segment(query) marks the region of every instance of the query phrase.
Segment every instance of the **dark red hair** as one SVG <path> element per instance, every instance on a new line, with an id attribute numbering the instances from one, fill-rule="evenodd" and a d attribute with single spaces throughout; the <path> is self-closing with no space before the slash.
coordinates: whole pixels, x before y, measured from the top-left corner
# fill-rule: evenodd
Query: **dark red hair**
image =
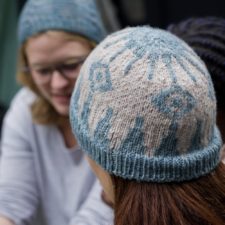
<path id="1" fill-rule="evenodd" d="M 112 179 L 115 186 L 115 202 L 114 206 L 115 212 L 115 225 L 194 225 L 221 225 L 225 224 L 225 166 L 221 163 L 214 172 L 196 180 L 180 183 L 161 183 L 139 182 L 131 180 L 125 180 L 118 177 L 112 176 Z"/>

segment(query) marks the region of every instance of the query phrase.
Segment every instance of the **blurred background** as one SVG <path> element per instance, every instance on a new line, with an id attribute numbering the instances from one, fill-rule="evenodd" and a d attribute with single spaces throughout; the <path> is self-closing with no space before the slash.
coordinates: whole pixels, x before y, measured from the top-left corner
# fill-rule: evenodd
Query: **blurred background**
<path id="1" fill-rule="evenodd" d="M 108 31 L 111 32 L 127 26 L 132 26 L 144 24 L 148 24 L 152 26 L 156 26 L 162 28 L 166 28 L 169 24 L 178 22 L 189 17 L 216 16 L 225 17 L 225 0 L 97 0 Z M 19 88 L 15 78 L 17 54 L 17 40 L 16 31 L 18 16 L 26 0 L 0 0 L 0 123 L 7 107 L 8 107 L 13 96 Z"/>

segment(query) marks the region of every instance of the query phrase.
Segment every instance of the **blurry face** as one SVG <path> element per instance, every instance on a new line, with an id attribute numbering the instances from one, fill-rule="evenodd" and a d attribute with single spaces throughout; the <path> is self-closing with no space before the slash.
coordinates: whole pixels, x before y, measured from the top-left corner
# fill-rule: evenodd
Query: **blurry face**
<path id="1" fill-rule="evenodd" d="M 104 170 L 90 158 L 87 156 L 88 161 L 93 171 L 98 178 L 102 186 L 107 198 L 107 201 L 114 203 L 114 190 L 112 180 L 109 174 Z"/>
<path id="2" fill-rule="evenodd" d="M 75 40 L 67 39 L 62 35 L 51 35 L 48 33 L 43 33 L 43 34 L 30 38 L 27 43 L 25 51 L 29 66 L 29 70 L 34 81 L 37 87 L 41 93 L 50 103 L 60 115 L 64 116 L 68 116 L 69 112 L 69 106 L 70 100 L 74 85 L 79 74 L 80 67 L 85 59 L 91 51 L 91 47 L 87 42 L 80 40 Z"/>

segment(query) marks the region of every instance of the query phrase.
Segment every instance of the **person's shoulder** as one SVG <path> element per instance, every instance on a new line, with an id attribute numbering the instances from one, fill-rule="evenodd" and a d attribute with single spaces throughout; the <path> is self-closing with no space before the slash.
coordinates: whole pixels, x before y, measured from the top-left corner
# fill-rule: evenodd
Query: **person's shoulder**
<path id="1" fill-rule="evenodd" d="M 28 106 L 30 105 L 35 101 L 36 97 L 36 95 L 28 88 L 24 87 L 20 89 L 14 97 L 11 102 L 10 106 L 21 105 Z"/>
<path id="2" fill-rule="evenodd" d="M 31 106 L 34 101 L 35 101 L 36 97 L 34 93 L 29 89 L 25 87 L 19 90 L 12 100 L 10 104 L 10 106 L 6 114 L 5 119 L 9 121 L 13 121 L 18 123 L 20 121 L 24 121 L 22 122 L 23 124 L 26 120 L 28 123 L 28 121 L 32 120 L 31 111 Z M 25 121 L 24 119 L 25 117 L 26 119 Z"/>

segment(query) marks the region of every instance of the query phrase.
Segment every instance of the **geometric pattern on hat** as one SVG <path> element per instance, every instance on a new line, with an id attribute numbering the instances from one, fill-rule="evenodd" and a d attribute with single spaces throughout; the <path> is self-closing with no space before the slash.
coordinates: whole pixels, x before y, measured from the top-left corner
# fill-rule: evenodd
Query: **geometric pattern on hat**
<path id="1" fill-rule="evenodd" d="M 195 106 L 195 100 L 191 94 L 185 90 L 184 90 L 179 86 L 175 86 L 176 85 L 173 86 L 167 90 L 163 90 L 160 94 L 153 97 L 152 101 L 157 108 L 163 113 L 165 113 L 168 117 L 177 118 L 182 118 L 185 114 L 190 112 Z"/>
<path id="2" fill-rule="evenodd" d="M 110 91 L 112 88 L 112 86 L 110 78 L 110 74 L 108 66 L 106 64 L 102 64 L 98 62 L 93 64 L 90 70 L 90 75 L 91 87 L 92 91 L 99 91 L 103 92 Z"/>
<path id="3" fill-rule="evenodd" d="M 19 21 L 18 36 L 20 45 L 26 41 L 30 37 L 40 32 L 44 32 L 50 30 L 58 30 L 77 34 L 85 37 L 90 40 L 94 41 L 98 43 L 105 37 L 106 33 L 104 26 L 102 22 L 100 13 L 97 7 L 95 0 L 65 0 L 67 1 L 59 0 L 28 0 L 25 5 L 21 13 Z"/>
<path id="4" fill-rule="evenodd" d="M 121 36 L 116 40 L 110 43 L 107 43 L 105 47 L 109 47 L 110 46 L 118 43 L 125 40 L 125 44 L 124 48 L 123 48 L 118 51 L 109 59 L 111 63 L 117 56 L 121 54 L 128 49 L 132 50 L 134 54 L 134 58 L 129 62 L 125 69 L 125 75 L 128 73 L 134 63 L 145 55 L 147 55 L 150 61 L 149 65 L 149 69 L 148 76 L 150 80 L 153 77 L 155 64 L 161 58 L 167 66 L 169 73 L 173 82 L 176 82 L 176 75 L 173 70 L 171 66 L 172 58 L 176 60 L 178 64 L 182 67 L 190 78 L 195 82 L 195 76 L 192 74 L 190 72 L 186 66 L 184 61 L 188 61 L 192 65 L 198 69 L 202 74 L 209 73 L 206 71 L 194 60 L 196 56 L 192 57 L 193 51 L 185 45 L 180 45 L 180 40 L 174 39 L 170 34 L 166 33 L 161 33 L 161 30 L 157 29 L 153 32 L 156 34 L 152 36 L 145 32 L 145 29 L 149 30 L 149 27 L 143 27 L 143 29 L 131 32 L 127 35 Z M 163 40 L 157 37 L 158 33 L 165 36 Z M 210 98 L 214 96 L 211 92 L 212 88 L 210 86 L 209 91 Z M 146 42 L 146 48 L 141 48 L 142 44 Z M 160 49 L 163 49 L 164 53 L 159 55 Z M 179 53 L 182 57 L 176 57 Z M 134 32 L 138 32 L 135 35 Z M 211 85 L 210 81 L 208 85 Z M 133 38 L 138 37 L 139 38 Z M 186 56 L 189 55 L 189 57 Z"/>
<path id="5" fill-rule="evenodd" d="M 195 77 L 189 72 L 180 58 L 176 58 L 176 54 L 178 53 L 183 56 L 183 60 L 187 60 L 188 61 L 195 66 L 204 74 L 205 71 L 191 58 L 190 57 L 186 57 L 186 53 L 192 55 L 193 53 L 187 46 L 178 44 L 180 41 L 175 39 L 168 34 L 163 33 L 167 40 L 159 38 L 157 33 L 161 33 L 161 30 L 154 30 L 155 35 L 148 35 L 148 32 L 144 31 L 151 29 L 148 27 L 143 27 L 143 29 L 127 33 L 128 32 L 124 32 L 124 35 L 120 35 L 118 39 L 106 44 L 106 48 L 122 41 L 126 41 L 124 47 L 118 51 L 110 58 L 110 62 L 114 60 L 120 54 L 129 49 L 134 52 L 134 58 L 128 64 L 125 70 L 125 75 L 128 73 L 134 63 L 145 55 L 148 57 L 151 63 L 149 66 L 149 79 L 151 79 L 154 73 L 155 64 L 159 59 L 160 56 L 166 64 L 170 72 L 171 79 L 175 80 L 176 82 L 176 78 L 170 66 L 171 61 L 173 57 L 177 60 L 179 64 L 184 67 L 184 69 L 193 81 L 195 81 Z M 142 44 L 146 42 L 146 48 L 141 48 Z M 164 52 L 163 55 L 159 53 L 162 48 Z M 135 35 L 134 32 L 138 32 Z M 137 39 L 136 36 L 140 36 Z"/>
<path id="6" fill-rule="evenodd" d="M 137 27 L 125 29 L 108 36 L 91 54 L 83 65 L 71 100 L 70 117 L 73 131 L 80 145 L 87 154 L 108 172 L 126 179 L 133 179 L 141 181 L 168 182 L 177 182 L 194 179 L 211 172 L 218 164 L 221 145 L 221 139 L 215 123 L 215 115 L 216 105 L 214 92 L 209 74 L 204 64 L 188 45 L 173 35 L 165 31 L 149 27 Z"/>

